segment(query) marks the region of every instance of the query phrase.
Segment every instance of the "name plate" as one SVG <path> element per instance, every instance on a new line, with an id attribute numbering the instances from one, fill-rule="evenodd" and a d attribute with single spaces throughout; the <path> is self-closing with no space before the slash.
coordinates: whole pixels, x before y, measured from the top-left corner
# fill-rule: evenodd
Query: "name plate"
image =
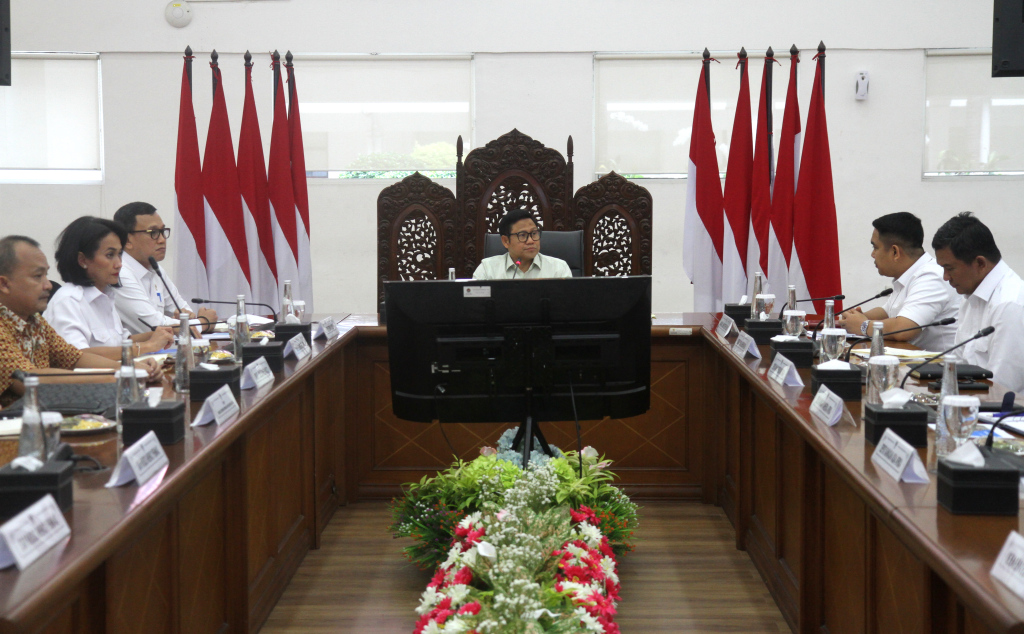
<path id="1" fill-rule="evenodd" d="M 753 338 L 750 334 L 744 331 L 740 331 L 738 336 L 731 349 L 733 353 L 743 359 L 748 353 L 756 358 L 761 358 L 761 355 Z"/>
<path id="2" fill-rule="evenodd" d="M 0 528 L 0 570 L 16 563 L 18 570 L 23 570 L 36 561 L 45 553 L 68 537 L 71 530 L 52 495 L 48 494 L 5 523 Z"/>
<path id="3" fill-rule="evenodd" d="M 731 316 L 723 314 L 716 328 L 716 334 L 723 339 L 730 335 L 735 325 L 735 321 Z"/>
<path id="4" fill-rule="evenodd" d="M 777 353 L 768 371 L 768 375 L 769 379 L 781 385 L 788 386 L 803 386 L 804 384 L 793 362 L 780 353 Z"/>
<path id="5" fill-rule="evenodd" d="M 911 483 L 926 483 L 930 481 L 927 471 L 915 448 L 908 443 L 889 428 L 887 428 L 874 451 L 870 461 L 895 480 Z"/>
<path id="6" fill-rule="evenodd" d="M 334 319 L 331 315 L 318 322 L 316 329 L 313 335 L 314 340 L 325 336 L 329 341 L 338 335 L 338 330 Z"/>
<path id="7" fill-rule="evenodd" d="M 192 424 L 193 427 L 200 426 L 215 422 L 219 425 L 225 423 L 240 412 L 240 407 L 231 390 L 229 385 L 223 385 L 206 399 Z"/>
<path id="8" fill-rule="evenodd" d="M 260 388 L 274 381 L 274 376 L 265 357 L 260 357 L 255 361 L 246 366 L 243 371 L 240 381 L 240 388 L 245 389 Z"/>
<path id="9" fill-rule="evenodd" d="M 304 336 L 300 333 L 291 338 L 286 344 L 282 355 L 286 358 L 290 355 L 294 355 L 297 360 L 301 360 L 307 357 L 311 354 L 311 349 Z"/>
<path id="10" fill-rule="evenodd" d="M 1011 531 L 1008 536 L 990 572 L 991 576 L 1005 585 L 1014 593 L 1024 599 L 1024 538 L 1016 531 Z"/>
<path id="11" fill-rule="evenodd" d="M 150 431 L 129 448 L 125 449 L 106 486 L 113 487 L 121 486 L 135 480 L 139 486 L 144 484 L 169 464 L 168 458 L 155 433 Z"/>
<path id="12" fill-rule="evenodd" d="M 834 393 L 826 386 L 821 384 L 814 398 L 810 407 L 810 413 L 824 421 L 830 426 L 836 425 L 841 418 L 844 410 L 844 403 L 841 397 Z"/>

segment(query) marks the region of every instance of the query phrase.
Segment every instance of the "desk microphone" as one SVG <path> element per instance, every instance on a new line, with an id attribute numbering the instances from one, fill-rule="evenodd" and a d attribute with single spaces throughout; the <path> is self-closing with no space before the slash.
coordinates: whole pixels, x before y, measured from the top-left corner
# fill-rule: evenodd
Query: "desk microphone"
<path id="1" fill-rule="evenodd" d="M 512 279 L 514 280 L 517 273 L 518 273 L 521 262 L 519 259 L 514 262 L 516 266 Z"/>
<path id="2" fill-rule="evenodd" d="M 949 317 L 927 324 L 884 333 L 883 336 L 887 336 L 935 326 L 942 326 L 952 324 L 956 322 L 956 318 Z M 846 354 L 845 359 L 848 362 L 853 349 L 857 345 L 864 343 L 868 343 L 870 341 L 861 341 L 852 345 Z"/>
<path id="3" fill-rule="evenodd" d="M 991 428 L 985 443 L 986 448 L 991 449 L 993 444 L 994 431 L 998 426 L 1012 432 L 1018 431 L 1014 429 L 1007 429 L 1001 422 L 1003 418 L 1024 413 L 1024 407 L 1014 407 L 1015 393 L 1011 391 L 1004 394 L 1000 413 L 995 415 Z M 939 406 L 942 406 L 940 402 Z"/>
<path id="4" fill-rule="evenodd" d="M 874 300 L 879 298 L 887 296 L 893 293 L 893 288 L 887 288 L 874 296 L 852 306 L 843 310 L 836 314 L 837 316 L 860 306 L 866 303 Z"/>
<path id="5" fill-rule="evenodd" d="M 208 303 L 217 304 L 237 305 L 237 301 L 228 301 L 205 299 L 196 297 L 191 299 L 191 302 L 198 304 Z M 247 302 L 247 305 L 261 306 L 269 309 L 269 314 L 276 316 L 276 311 L 273 310 L 271 306 L 263 303 L 251 302 Z"/>
<path id="6" fill-rule="evenodd" d="M 934 356 L 929 358 L 924 361 L 909 368 L 900 385 L 901 390 L 904 387 L 907 380 L 910 376 L 911 372 L 945 355 L 954 350 L 963 346 L 972 341 L 989 336 L 995 331 L 995 326 L 989 326 L 979 331 L 973 336 L 958 344 Z"/>
<path id="7" fill-rule="evenodd" d="M 797 300 L 793 303 L 799 303 L 821 301 L 831 300 L 836 301 L 841 301 L 845 299 L 845 295 L 839 294 L 840 295 L 816 298 L 810 298 Z M 779 314 L 781 315 L 787 308 L 791 308 L 795 309 L 796 306 L 790 307 L 787 301 L 783 306 Z"/>
<path id="8" fill-rule="evenodd" d="M 168 294 L 175 306 L 177 311 L 178 317 L 182 311 L 180 305 L 177 303 L 176 299 L 163 275 L 157 262 L 153 256 L 149 256 L 148 260 L 151 266 L 151 267 L 161 280 Z"/>

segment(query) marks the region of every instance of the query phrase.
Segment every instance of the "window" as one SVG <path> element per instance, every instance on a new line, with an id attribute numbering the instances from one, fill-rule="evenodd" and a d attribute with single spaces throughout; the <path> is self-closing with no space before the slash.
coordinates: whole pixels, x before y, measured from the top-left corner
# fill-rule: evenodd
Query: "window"
<path id="1" fill-rule="evenodd" d="M 102 178 L 102 160 L 100 62 L 97 54 L 48 54 L 16 53 L 12 56 L 12 86 L 0 89 L 0 182 L 99 182 Z"/>
<path id="2" fill-rule="evenodd" d="M 924 166 L 924 177 L 1024 175 L 1024 78 L 991 78 L 991 54 L 951 53 L 929 50 L 926 60 L 926 120 Z"/>
<path id="3" fill-rule="evenodd" d="M 434 177 L 454 176 L 457 136 L 462 135 L 466 146 L 470 147 L 471 120 L 472 60 L 469 56 L 456 58 L 430 58 L 420 59 L 375 57 L 364 60 L 306 58 L 297 67 L 307 171 L 310 177 L 355 178 L 402 177 L 418 170 Z"/>

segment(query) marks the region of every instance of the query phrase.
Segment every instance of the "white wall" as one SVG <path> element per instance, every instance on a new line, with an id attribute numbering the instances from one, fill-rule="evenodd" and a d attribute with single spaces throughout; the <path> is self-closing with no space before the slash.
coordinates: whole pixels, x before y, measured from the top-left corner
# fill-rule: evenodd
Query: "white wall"
<path id="1" fill-rule="evenodd" d="M 793 42 L 809 52 L 821 38 L 828 45 L 827 100 L 845 290 L 851 299 L 870 295 L 883 286 L 867 255 L 871 218 L 904 209 L 922 216 L 928 237 L 949 216 L 966 208 L 977 212 L 993 229 L 1010 265 L 1024 273 L 1024 255 L 1015 247 L 1024 236 L 1019 218 L 1024 180 L 922 181 L 921 173 L 924 126 L 924 48 L 984 48 L 991 45 L 991 3 L 952 0 L 840 3 L 801 0 L 779 4 L 748 0 L 726 3 L 685 0 L 617 1 L 524 0 L 502 5 L 474 0 L 452 0 L 443 4 L 406 0 L 272 0 L 192 3 L 195 19 L 186 29 L 173 29 L 163 20 L 163 2 L 96 0 L 86 3 L 21 1 L 12 7 L 12 37 L 14 50 L 64 50 L 101 52 L 105 157 L 105 182 L 92 185 L 0 185 L 0 233 L 27 233 L 49 245 L 71 218 L 87 213 L 109 216 L 124 202 L 150 200 L 172 221 L 174 159 L 182 49 L 189 43 L 197 53 L 195 104 L 202 147 L 209 110 L 207 52 L 217 47 L 224 72 L 233 131 L 237 135 L 242 99 L 241 53 L 250 48 L 257 59 L 254 78 L 257 100 L 271 92 L 266 53 L 274 48 L 302 53 L 473 53 L 475 120 L 467 151 L 515 127 L 563 153 L 567 136 L 574 136 L 577 188 L 593 178 L 593 52 L 691 52 L 707 46 L 725 57 L 742 45 L 759 52 L 771 44 L 781 53 Z M 391 182 L 309 180 L 317 311 L 374 312 L 375 206 L 377 193 Z M 693 295 L 682 273 L 682 218 L 686 181 L 643 181 L 655 198 L 654 310 L 690 310 Z M 871 96 L 865 103 L 853 100 L 854 72 L 871 72 Z M 259 104 L 264 143 L 269 143 L 270 103 Z M 808 54 L 802 67 L 801 83 L 808 87 L 814 70 Z"/>

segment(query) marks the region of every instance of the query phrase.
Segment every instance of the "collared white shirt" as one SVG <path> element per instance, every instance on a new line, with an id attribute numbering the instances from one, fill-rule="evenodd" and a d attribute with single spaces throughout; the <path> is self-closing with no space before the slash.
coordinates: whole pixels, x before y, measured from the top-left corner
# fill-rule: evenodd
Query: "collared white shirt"
<path id="1" fill-rule="evenodd" d="M 473 273 L 473 279 L 482 280 L 520 279 L 569 278 L 573 276 L 567 262 L 558 258 L 538 253 L 526 272 L 521 271 L 507 253 L 483 259 Z"/>
<path id="2" fill-rule="evenodd" d="M 960 299 L 956 292 L 943 278 L 944 271 L 930 254 L 925 253 L 912 266 L 893 282 L 893 291 L 883 308 L 890 318 L 903 317 L 912 321 L 919 326 L 958 315 Z M 910 342 L 920 349 L 939 352 L 953 346 L 957 329 L 956 323 L 922 329 Z"/>
<path id="3" fill-rule="evenodd" d="M 961 348 L 958 355 L 964 362 L 987 368 L 994 373 L 994 381 L 1018 393 L 1024 390 L 1024 282 L 1002 259 L 984 279 L 972 294 L 965 297 L 960 307 L 956 337 L 957 343 L 967 340 L 984 327 L 994 326 L 996 331 L 991 335 L 974 341 Z"/>
<path id="4" fill-rule="evenodd" d="M 81 349 L 106 346 L 119 347 L 128 333 L 124 328 L 116 310 L 113 289 L 108 286 L 103 292 L 93 286 L 85 287 L 69 283 L 61 287 L 50 300 L 43 316 L 61 337 L 77 348 Z"/>
<path id="5" fill-rule="evenodd" d="M 155 272 L 145 267 L 126 252 L 122 258 L 122 267 L 120 273 L 120 288 L 115 288 L 115 304 L 123 325 L 133 334 L 138 334 L 151 331 L 152 327 L 163 325 L 176 326 L 181 322 L 176 315 L 175 299 L 183 311 L 191 312 L 191 307 L 180 295 L 165 270 L 160 270 L 174 298 L 169 297 L 166 289 Z"/>

